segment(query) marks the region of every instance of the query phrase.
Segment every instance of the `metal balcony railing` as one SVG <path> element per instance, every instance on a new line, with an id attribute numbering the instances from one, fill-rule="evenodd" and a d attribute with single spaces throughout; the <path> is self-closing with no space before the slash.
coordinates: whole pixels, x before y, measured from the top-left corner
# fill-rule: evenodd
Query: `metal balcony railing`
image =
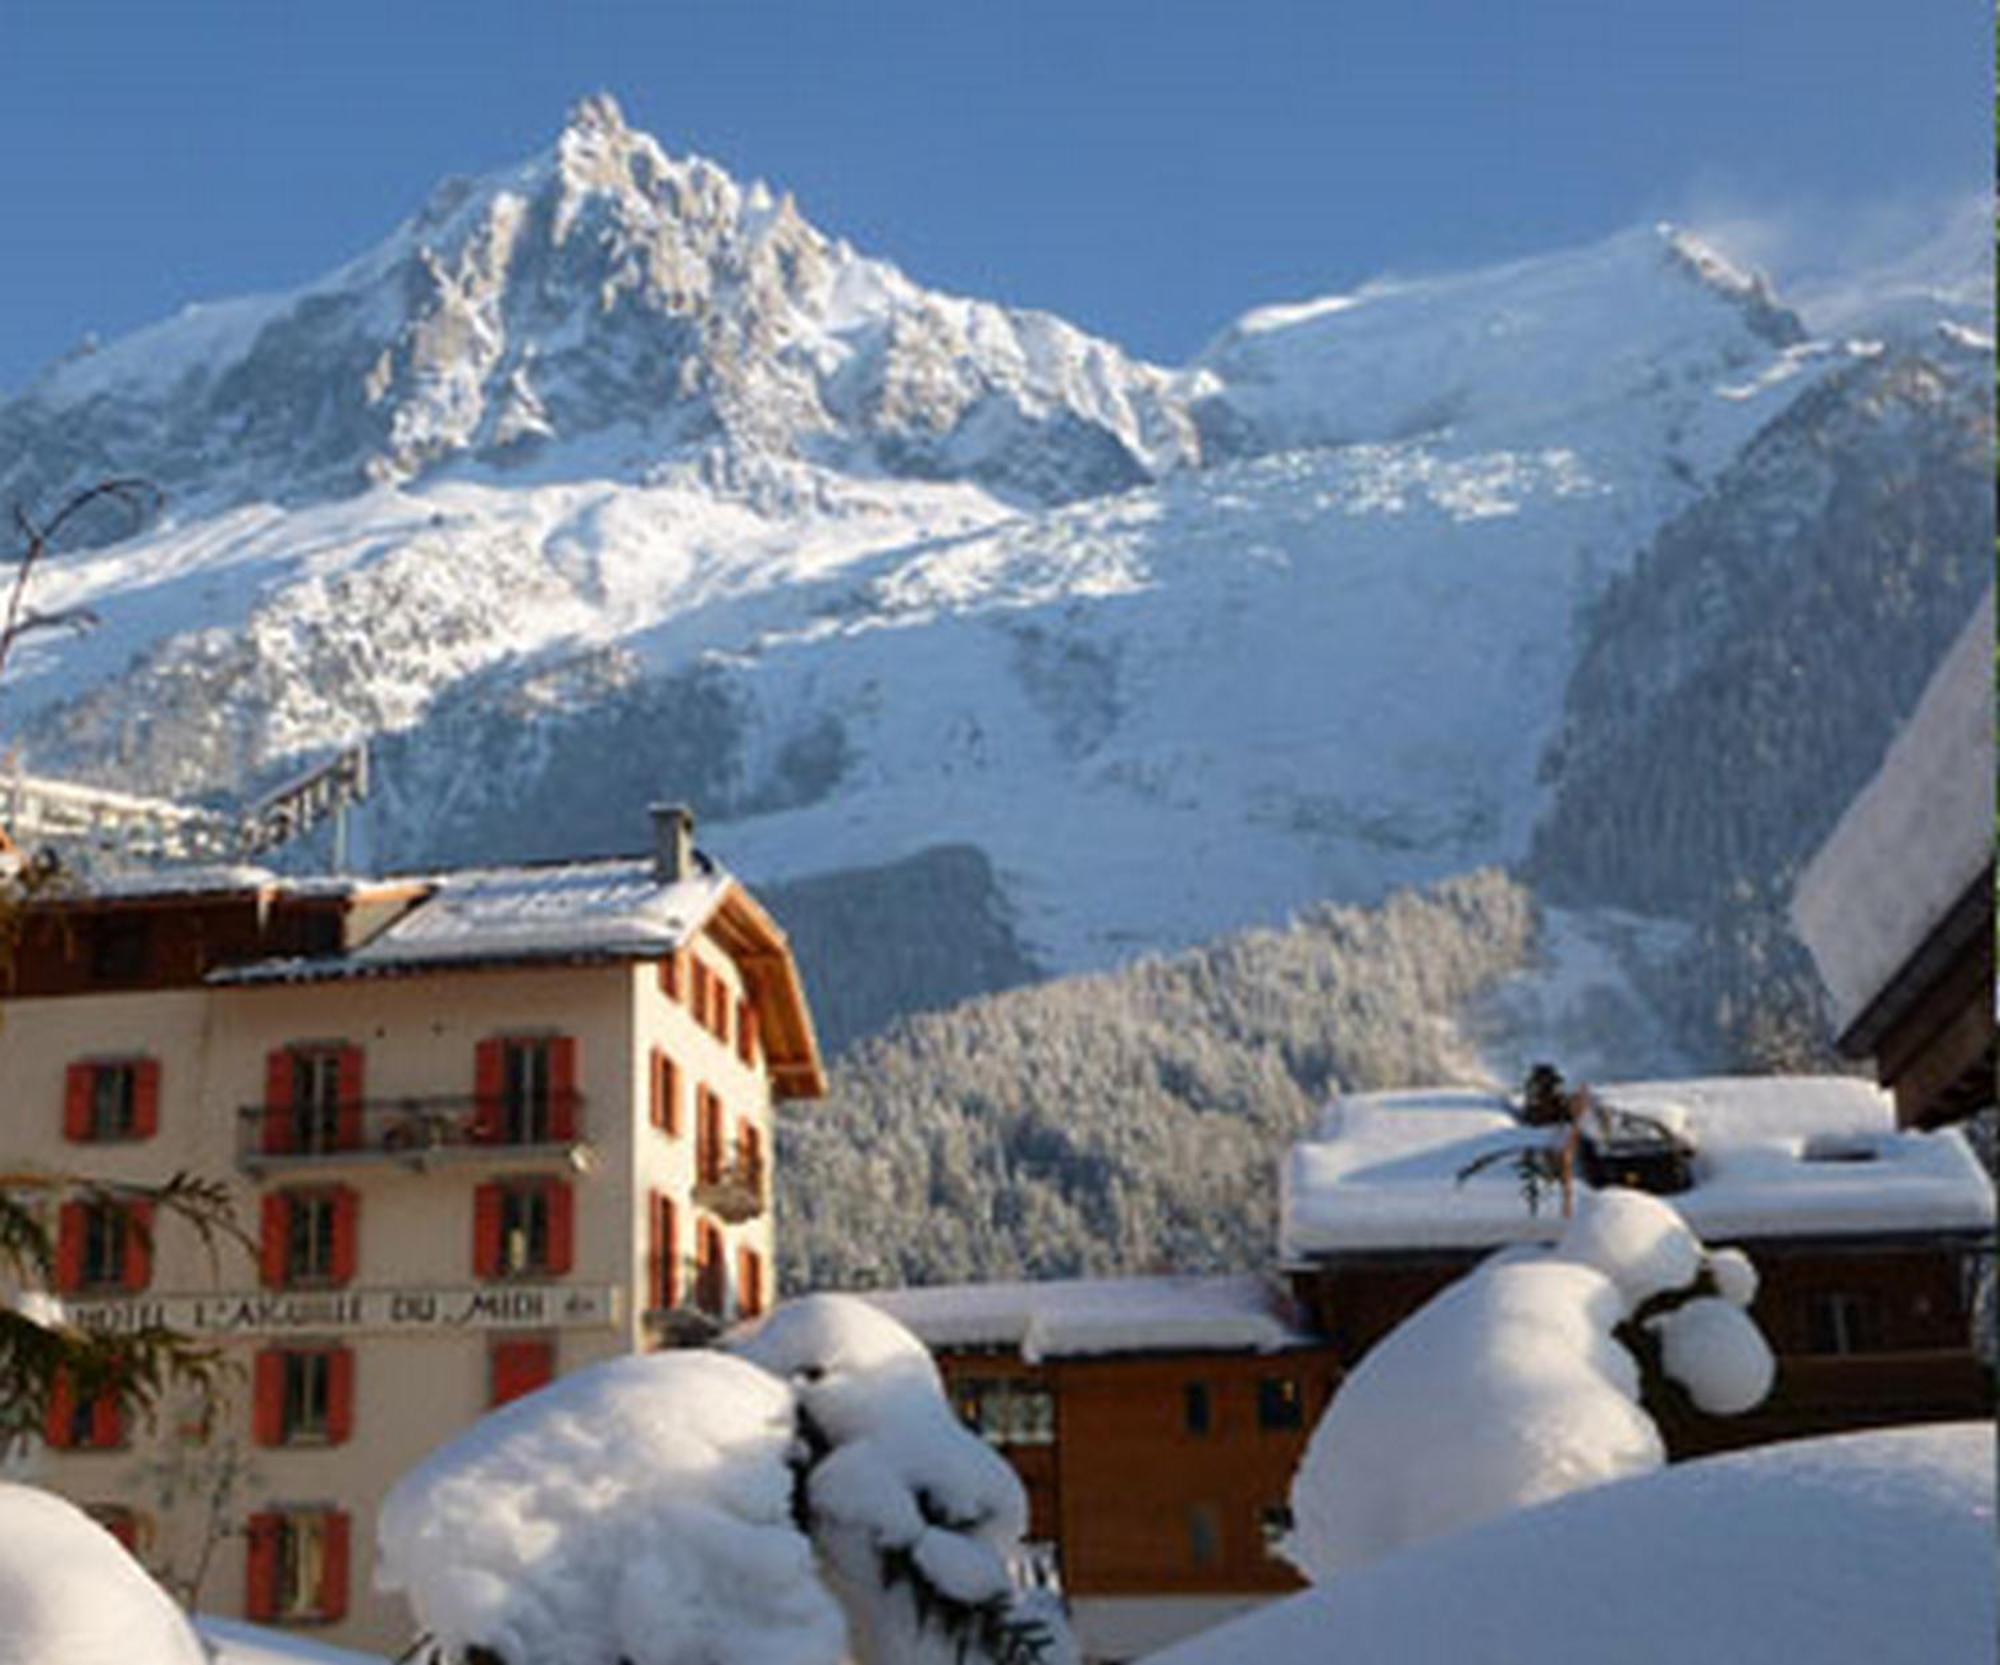
<path id="1" fill-rule="evenodd" d="M 721 1332 L 726 1295 L 725 1265 L 719 1260 L 704 1264 L 692 1256 L 682 1256 L 676 1265 L 671 1304 L 658 1304 L 665 1296 L 657 1268 L 653 1268 L 653 1303 L 642 1313 L 642 1322 L 663 1346 L 704 1345 Z"/>
<path id="2" fill-rule="evenodd" d="M 557 1153 L 573 1159 L 585 1149 L 582 1094 L 548 1093 L 528 1100 L 469 1095 L 419 1096 L 308 1106 L 249 1106 L 239 1109 L 238 1166 L 248 1173 L 323 1168 L 375 1162 L 396 1162 L 419 1168 L 443 1162 L 476 1160 L 496 1154 Z"/>
<path id="3" fill-rule="evenodd" d="M 761 1155 L 738 1150 L 726 1161 L 709 1160 L 699 1163 L 691 1199 L 696 1206 L 709 1211 L 728 1224 L 740 1224 L 761 1214 L 767 1205 L 767 1179 L 766 1166 Z"/>

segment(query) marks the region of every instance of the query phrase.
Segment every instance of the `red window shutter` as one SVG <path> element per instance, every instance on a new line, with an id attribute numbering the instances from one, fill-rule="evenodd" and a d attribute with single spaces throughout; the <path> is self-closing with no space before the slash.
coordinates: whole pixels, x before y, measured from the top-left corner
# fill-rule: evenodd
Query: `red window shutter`
<path id="1" fill-rule="evenodd" d="M 678 1221 L 674 1202 L 669 1198 L 661 1197 L 659 1211 L 659 1231 L 663 1273 L 660 1293 L 662 1306 L 670 1308 L 680 1303 L 680 1261 L 678 1245 Z"/>
<path id="2" fill-rule="evenodd" d="M 253 1374 L 252 1435 L 255 1444 L 261 1447 L 273 1447 L 284 1443 L 283 1408 L 285 1354 L 277 1349 L 264 1349 L 256 1355 Z"/>
<path id="3" fill-rule="evenodd" d="M 690 1004 L 697 1022 L 706 1023 L 708 1006 L 709 977 L 707 965 L 699 956 L 690 954 Z"/>
<path id="4" fill-rule="evenodd" d="M 474 1203 L 473 1269 L 476 1276 L 490 1279 L 500 1275 L 502 1252 L 502 1212 L 503 1188 L 497 1183 L 485 1183 L 476 1188 Z"/>
<path id="5" fill-rule="evenodd" d="M 246 1573 L 245 1617 L 254 1622 L 270 1623 L 278 1616 L 278 1587 L 283 1517 L 274 1512 L 250 1515 L 246 1531 L 247 1554 Z"/>
<path id="6" fill-rule="evenodd" d="M 577 1043 L 574 1037 L 558 1035 L 548 1041 L 549 1074 L 551 1099 L 550 1114 L 552 1137 L 558 1142 L 567 1142 L 576 1138 L 577 1076 Z"/>
<path id="7" fill-rule="evenodd" d="M 682 969 L 682 958 L 679 951 L 674 951 L 665 956 L 659 964 L 660 988 L 663 996 L 670 1000 L 678 1000 L 681 996 L 683 982 Z"/>
<path id="8" fill-rule="evenodd" d="M 554 1375 L 554 1348 L 550 1341 L 539 1339 L 518 1339 L 495 1342 L 490 1357 L 490 1406 L 496 1408 L 547 1385 Z"/>
<path id="9" fill-rule="evenodd" d="M 330 1351 L 328 1366 L 328 1412 L 327 1435 L 330 1444 L 343 1444 L 350 1438 L 353 1428 L 354 1406 L 355 1356 L 351 1349 L 343 1347 Z"/>
<path id="10" fill-rule="evenodd" d="M 661 1061 L 663 1114 L 662 1126 L 669 1137 L 678 1137 L 681 1131 L 679 1081 L 678 1069 L 672 1058 L 662 1055 Z"/>
<path id="11" fill-rule="evenodd" d="M 67 1449 L 72 1445 L 76 1406 L 74 1386 L 67 1372 L 59 1370 L 54 1376 L 44 1417 L 44 1440 L 53 1449 Z"/>
<path id="12" fill-rule="evenodd" d="M 723 1309 L 725 1268 L 723 1262 L 723 1246 L 720 1232 L 711 1224 L 704 1222 L 697 1228 L 697 1273 L 696 1304 L 719 1318 Z"/>
<path id="13" fill-rule="evenodd" d="M 336 1124 L 337 1144 L 339 1149 L 359 1149 L 363 1143 L 363 1108 L 365 1097 L 365 1068 L 362 1048 L 346 1046 L 339 1049 L 336 1060 L 337 1098 Z"/>
<path id="14" fill-rule="evenodd" d="M 141 1139 L 152 1138 L 158 1131 L 161 1066 L 158 1059 L 144 1058 L 134 1063 L 134 1094 L 133 1137 Z"/>
<path id="15" fill-rule="evenodd" d="M 64 1104 L 64 1137 L 71 1142 L 89 1142 L 93 1136 L 92 1107 L 95 1067 L 87 1063 L 71 1063 L 66 1070 Z"/>
<path id="16" fill-rule="evenodd" d="M 125 1205 L 124 1257 L 123 1284 L 127 1292 L 139 1292 L 149 1287 L 152 1279 L 155 1213 L 152 1202 L 139 1200 Z"/>
<path id="17" fill-rule="evenodd" d="M 80 1288 L 82 1283 L 86 1227 L 86 1207 L 81 1202 L 71 1201 L 62 1204 L 59 1210 L 54 1272 L 54 1282 L 57 1293 L 70 1293 Z"/>
<path id="18" fill-rule="evenodd" d="M 317 1605 L 317 1617 L 326 1622 L 342 1620 L 347 1610 L 350 1560 L 349 1516 L 343 1511 L 332 1510 L 324 1516 L 322 1573 Z"/>
<path id="19" fill-rule="evenodd" d="M 128 1508 L 113 1507 L 92 1512 L 93 1518 L 129 1553 L 136 1555 L 138 1550 L 139 1522 L 137 1515 Z"/>
<path id="20" fill-rule="evenodd" d="M 123 1409 L 116 1391 L 104 1391 L 91 1402 L 89 1439 L 92 1447 L 103 1449 L 116 1448 L 124 1443 Z"/>
<path id="21" fill-rule="evenodd" d="M 281 1154 L 290 1150 L 292 1143 L 291 1115 L 294 1089 L 293 1056 L 289 1050 L 279 1049 L 267 1053 L 264 1103 L 261 1118 L 260 1149 L 267 1154 Z"/>
<path id="22" fill-rule="evenodd" d="M 564 1275 L 570 1271 L 573 1263 L 573 1191 L 567 1183 L 558 1181 L 550 1184 L 547 1195 L 548 1211 L 548 1272 L 553 1275 Z"/>
<path id="23" fill-rule="evenodd" d="M 739 1315 L 746 1318 L 757 1316 L 762 1310 L 760 1257 L 748 1246 L 739 1248 L 738 1259 L 738 1301 Z"/>
<path id="24" fill-rule="evenodd" d="M 498 1139 L 501 1131 L 502 1101 L 504 1086 L 504 1041 L 496 1038 L 478 1042 L 475 1056 L 475 1103 L 472 1138 L 480 1142 L 491 1142 Z"/>
<path id="25" fill-rule="evenodd" d="M 739 1054 L 745 1064 L 753 1067 L 757 1064 L 760 1033 L 758 1011 L 746 1000 L 738 1007 L 739 1041 Z"/>
<path id="26" fill-rule="evenodd" d="M 282 1288 L 288 1281 L 288 1235 L 290 1215 L 290 1201 L 283 1193 L 269 1193 L 263 1197 L 261 1207 L 260 1273 L 263 1283 L 269 1288 Z"/>
<path id="27" fill-rule="evenodd" d="M 350 1188 L 341 1186 L 334 1194 L 334 1211 L 332 1241 L 332 1280 L 337 1284 L 347 1284 L 355 1276 L 358 1259 L 358 1230 L 359 1194 Z"/>
<path id="28" fill-rule="evenodd" d="M 649 1121 L 654 1128 L 664 1129 L 666 1124 L 666 1112 L 664 1086 L 664 1053 L 656 1047 L 651 1049 L 649 1056 Z"/>

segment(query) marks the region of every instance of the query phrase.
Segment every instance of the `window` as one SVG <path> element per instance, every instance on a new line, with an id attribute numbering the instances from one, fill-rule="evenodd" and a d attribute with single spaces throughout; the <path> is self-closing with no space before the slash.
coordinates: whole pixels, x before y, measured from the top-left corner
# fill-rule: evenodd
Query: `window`
<path id="1" fill-rule="evenodd" d="M 1192 1435 L 1204 1436 L 1210 1433 L 1213 1426 L 1211 1393 L 1207 1382 L 1188 1382 L 1183 1389 L 1183 1415 L 1185 1432 Z"/>
<path id="2" fill-rule="evenodd" d="M 336 1044 L 285 1047 L 267 1054 L 265 1100 L 261 1114 L 262 1136 L 259 1142 L 264 1152 L 318 1155 L 359 1147 L 362 1142 L 363 1056 L 359 1048 Z"/>
<path id="3" fill-rule="evenodd" d="M 763 1182 L 762 1132 L 752 1123 L 746 1120 L 739 1124 L 737 1138 L 737 1160 L 740 1176 L 745 1186 L 761 1194 Z"/>
<path id="4" fill-rule="evenodd" d="M 672 1059 L 662 1049 L 654 1048 L 651 1054 L 650 1085 L 650 1122 L 671 1137 L 679 1137 L 680 1128 L 678 1071 Z"/>
<path id="5" fill-rule="evenodd" d="M 104 1391 L 88 1398 L 80 1397 L 67 1373 L 61 1373 L 55 1378 L 45 1410 L 43 1432 L 46 1445 L 59 1450 L 105 1450 L 122 1448 L 125 1442 L 124 1414 L 115 1391 Z"/>
<path id="6" fill-rule="evenodd" d="M 157 1130 L 159 1066 L 155 1059 L 72 1063 L 66 1074 L 64 1110 L 64 1137 L 73 1142 L 110 1142 L 150 1138 Z"/>
<path id="7" fill-rule="evenodd" d="M 476 1053 L 475 1135 L 480 1141 L 519 1145 L 567 1142 L 574 1138 L 577 1100 L 575 1042 L 570 1036 L 496 1038 L 480 1043 Z"/>
<path id="8" fill-rule="evenodd" d="M 151 1282 L 152 1212 L 151 1203 L 100 1200 L 65 1202 L 58 1215 L 55 1278 L 58 1293 L 75 1294 L 131 1293 L 145 1289 Z"/>
<path id="9" fill-rule="evenodd" d="M 650 1306 L 656 1311 L 667 1311 L 680 1301 L 678 1226 L 674 1201 L 658 1192 L 651 1192 L 648 1204 L 648 1287 Z"/>
<path id="10" fill-rule="evenodd" d="M 1055 1438 L 1054 1400 L 1050 1389 L 1041 1382 L 1016 1378 L 967 1378 L 959 1384 L 954 1397 L 961 1420 L 990 1443 L 998 1446 L 1051 1444 Z"/>
<path id="11" fill-rule="evenodd" d="M 697 955 L 690 954 L 690 1005 L 697 1022 L 707 1026 L 710 1001 L 710 974 L 707 964 Z"/>
<path id="12" fill-rule="evenodd" d="M 757 1059 L 758 1025 L 757 1013 L 747 1000 L 739 999 L 736 1004 L 736 1042 L 738 1057 L 746 1065 L 754 1067 Z"/>
<path id="13" fill-rule="evenodd" d="M 738 1317 L 747 1319 L 760 1316 L 764 1308 L 763 1273 L 762 1257 L 754 1250 L 744 1245 L 738 1251 Z"/>
<path id="14" fill-rule="evenodd" d="M 708 1221 L 701 1221 L 696 1230 L 696 1264 L 695 1303 L 703 1311 L 717 1318 L 723 1317 L 726 1297 L 725 1282 L 727 1273 L 722 1236 L 718 1228 Z"/>
<path id="15" fill-rule="evenodd" d="M 662 995 L 670 1001 L 680 1001 L 686 982 L 684 967 L 685 956 L 683 951 L 676 950 L 663 957 L 659 963 L 659 984 Z"/>
<path id="16" fill-rule="evenodd" d="M 562 1275 L 569 1271 L 572 1259 L 573 1195 L 567 1183 L 552 1178 L 494 1182 L 480 1187 L 475 1194 L 474 1270 L 482 1278 L 513 1278 Z"/>
<path id="17" fill-rule="evenodd" d="M 541 1337 L 498 1339 L 492 1345 L 489 1356 L 489 1406 L 496 1408 L 547 1385 L 554 1377 L 555 1346 L 553 1340 Z"/>
<path id="18" fill-rule="evenodd" d="M 1262 1507 L 1259 1517 L 1260 1536 L 1266 1557 L 1283 1558 L 1283 1545 L 1294 1528 L 1294 1517 L 1289 1505 L 1278 1504 Z"/>
<path id="19" fill-rule="evenodd" d="M 271 1287 L 336 1286 L 350 1282 L 355 1272 L 358 1247 L 358 1194 L 345 1187 L 267 1193 L 263 1202 L 261 1261 L 264 1282 Z"/>
<path id="20" fill-rule="evenodd" d="M 1268 1431 L 1296 1430 L 1303 1425 L 1303 1405 L 1301 1392 L 1297 1379 L 1266 1377 L 1259 1380 L 1257 1398 L 1259 1428 Z"/>
<path id="21" fill-rule="evenodd" d="M 264 1623 L 333 1623 L 346 1615 L 349 1548 L 348 1516 L 329 1507 L 271 1511 L 250 1517 L 247 1533 L 246 1617 Z"/>
<path id="22" fill-rule="evenodd" d="M 1822 1355 L 1845 1355 L 1871 1351 L 1875 1344 L 1874 1304 L 1864 1297 L 1846 1292 L 1822 1292 L 1812 1295 L 1808 1305 L 1808 1352 Z"/>
<path id="23" fill-rule="evenodd" d="M 1214 1567 L 1221 1559 L 1221 1539 L 1219 1515 L 1214 1504 L 1203 1503 L 1190 1506 L 1187 1517 L 1187 1527 L 1190 1564 L 1198 1568 Z"/>
<path id="24" fill-rule="evenodd" d="M 704 1085 L 696 1088 L 697 1120 L 696 1178 L 702 1184 L 715 1184 L 721 1180 L 724 1161 L 723 1134 L 723 1108 L 720 1096 Z"/>
<path id="25" fill-rule="evenodd" d="M 255 1366 L 252 1437 L 262 1447 L 343 1443 L 351 1434 L 354 1356 L 348 1349 L 336 1347 L 266 1349 L 258 1355 Z"/>

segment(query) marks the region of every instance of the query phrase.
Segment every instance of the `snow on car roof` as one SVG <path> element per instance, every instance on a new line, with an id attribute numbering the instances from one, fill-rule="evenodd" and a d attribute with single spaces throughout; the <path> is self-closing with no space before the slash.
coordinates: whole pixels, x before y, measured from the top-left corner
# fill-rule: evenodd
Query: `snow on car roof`
<path id="1" fill-rule="evenodd" d="M 1312 1341 L 1293 1323 L 1286 1301 L 1266 1279 L 1256 1275 L 1164 1276 L 951 1285 L 865 1292 L 865 1298 L 897 1320 L 932 1348 L 1011 1347 L 1031 1362 L 1050 1357 L 1170 1350 L 1270 1352 Z"/>
<path id="2" fill-rule="evenodd" d="M 1692 1226 L 1708 1239 L 1990 1229 L 1994 1216 L 1993 1192 L 1970 1149 L 1956 1132 L 1898 1132 L 1889 1096 L 1860 1078 L 1771 1076 L 1629 1083 L 1595 1088 L 1601 1102 L 1663 1122 L 1693 1146 L 1692 1188 L 1670 1199 Z M 1502 1161 L 1461 1182 L 1460 1172 L 1479 1157 L 1547 1137 L 1547 1131 L 1520 1124 L 1501 1095 L 1470 1087 L 1338 1096 L 1325 1110 L 1315 1135 L 1292 1146 L 1281 1171 L 1281 1258 L 1291 1264 L 1332 1252 L 1475 1248 L 1554 1237 L 1561 1223 L 1548 1202 L 1531 1214 L 1515 1174 Z"/>

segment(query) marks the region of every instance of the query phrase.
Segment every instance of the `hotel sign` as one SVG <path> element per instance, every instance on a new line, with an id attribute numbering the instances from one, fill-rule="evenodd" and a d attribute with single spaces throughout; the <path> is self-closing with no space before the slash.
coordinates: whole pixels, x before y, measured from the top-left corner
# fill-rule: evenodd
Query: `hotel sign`
<path id="1" fill-rule="evenodd" d="M 620 1291 L 614 1286 L 501 1284 L 463 1287 L 151 1295 L 116 1299 L 69 1299 L 62 1304 L 65 1318 L 90 1333 L 122 1335 L 157 1326 L 207 1337 L 345 1333 L 439 1334 L 518 1328 L 605 1328 L 619 1321 Z"/>

